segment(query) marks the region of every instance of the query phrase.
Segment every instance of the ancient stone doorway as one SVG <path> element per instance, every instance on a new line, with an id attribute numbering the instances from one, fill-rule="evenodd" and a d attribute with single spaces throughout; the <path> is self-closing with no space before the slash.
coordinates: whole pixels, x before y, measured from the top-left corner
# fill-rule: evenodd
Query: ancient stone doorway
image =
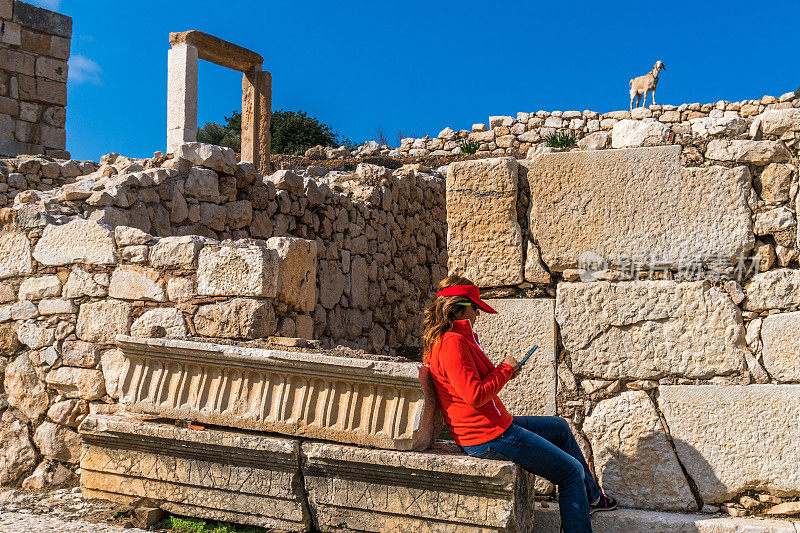
<path id="1" fill-rule="evenodd" d="M 202 59 L 243 73 L 242 88 L 242 115 L 241 160 L 252 162 L 259 173 L 268 174 L 270 169 L 271 138 L 269 133 L 271 114 L 271 73 L 262 70 L 263 58 L 257 53 L 197 30 L 191 30 L 186 32 L 170 33 L 171 48 L 168 52 L 167 150 L 172 153 L 181 143 L 197 141 L 198 59 Z"/>

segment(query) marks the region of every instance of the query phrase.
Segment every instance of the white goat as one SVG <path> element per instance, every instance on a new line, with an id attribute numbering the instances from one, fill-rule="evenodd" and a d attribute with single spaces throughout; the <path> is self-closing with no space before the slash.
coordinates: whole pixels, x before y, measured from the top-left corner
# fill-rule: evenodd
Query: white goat
<path id="1" fill-rule="evenodd" d="M 666 69 L 662 61 L 658 60 L 652 70 L 645 75 L 634 78 L 629 81 L 630 89 L 630 110 L 632 110 L 634 105 L 634 100 L 636 100 L 636 107 L 639 107 L 640 100 L 643 107 L 646 107 L 647 93 L 652 91 L 652 103 L 655 104 L 655 93 L 658 82 L 659 71 Z"/>

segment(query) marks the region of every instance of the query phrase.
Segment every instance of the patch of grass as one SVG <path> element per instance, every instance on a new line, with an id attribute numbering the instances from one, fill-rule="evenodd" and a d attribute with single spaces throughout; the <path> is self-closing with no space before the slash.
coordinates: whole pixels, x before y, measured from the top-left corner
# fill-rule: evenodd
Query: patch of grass
<path id="1" fill-rule="evenodd" d="M 478 141 L 466 139 L 463 139 L 460 143 L 460 148 L 462 153 L 469 155 L 473 155 L 479 150 L 480 144 Z"/>
<path id="2" fill-rule="evenodd" d="M 159 524 L 159 527 L 171 531 L 185 533 L 266 533 L 267 529 L 253 526 L 243 526 L 225 522 L 207 521 L 197 518 L 177 517 L 171 515 Z"/>
<path id="3" fill-rule="evenodd" d="M 568 132 L 555 132 L 545 136 L 545 142 L 547 146 L 559 148 L 567 148 L 575 146 L 577 142 L 577 140 L 574 133 Z"/>

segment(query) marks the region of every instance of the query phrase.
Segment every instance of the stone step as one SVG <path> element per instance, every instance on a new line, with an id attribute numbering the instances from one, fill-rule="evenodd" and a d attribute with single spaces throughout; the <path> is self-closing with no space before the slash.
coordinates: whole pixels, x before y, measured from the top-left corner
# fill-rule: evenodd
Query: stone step
<path id="1" fill-rule="evenodd" d="M 428 448 L 435 438 L 433 421 L 436 402 L 426 369 L 417 364 L 338 357 L 314 353 L 281 351 L 169 339 L 149 339 L 118 336 L 117 343 L 126 359 L 120 380 L 121 402 L 132 411 L 176 419 L 186 419 L 228 427 L 278 433 L 383 448 L 405 450 Z"/>
<path id="2" fill-rule="evenodd" d="M 639 510 L 621 508 L 615 511 L 595 513 L 592 518 L 593 533 L 796 533 L 800 532 L 800 521 L 753 518 L 736 518 L 705 514 L 689 514 Z M 535 507 L 535 520 L 532 533 L 559 533 L 560 521 L 558 504 L 548 502 L 544 508 L 540 502 Z"/>

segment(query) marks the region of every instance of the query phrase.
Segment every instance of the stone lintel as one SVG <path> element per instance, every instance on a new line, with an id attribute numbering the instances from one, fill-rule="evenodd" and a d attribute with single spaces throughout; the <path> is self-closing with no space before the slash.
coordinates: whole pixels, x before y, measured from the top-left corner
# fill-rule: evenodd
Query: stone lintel
<path id="1" fill-rule="evenodd" d="M 334 357 L 313 353 L 290 352 L 167 339 L 147 339 L 119 336 L 116 342 L 126 358 L 120 382 L 121 400 L 131 411 L 238 428 L 274 432 L 391 449 L 425 449 L 431 445 L 434 435 L 433 418 L 436 399 L 420 384 L 428 375 L 416 364 Z"/>
<path id="2" fill-rule="evenodd" d="M 169 512 L 291 531 L 308 531 L 311 521 L 303 499 L 299 463 L 299 440 L 208 429 L 197 431 L 154 422 L 143 417 L 93 415 L 86 418 L 79 428 L 85 447 L 81 460 L 81 488 L 86 497 L 105 499 L 122 503 L 134 503 L 144 497 Z"/>
<path id="3" fill-rule="evenodd" d="M 527 531 L 533 520 L 533 491 L 528 489 L 531 478 L 512 462 L 477 459 L 462 454 L 451 444 L 439 443 L 427 452 L 404 452 L 367 449 L 328 443 L 304 442 L 302 446 L 304 479 L 309 503 L 321 529 L 327 531 L 445 531 L 485 532 Z"/>
<path id="4" fill-rule="evenodd" d="M 229 68 L 243 72 L 247 72 L 256 66 L 258 71 L 263 63 L 262 56 L 252 51 L 219 38 L 197 30 L 170 33 L 169 39 L 172 47 L 182 44 L 188 44 L 197 48 L 199 58 Z"/>

